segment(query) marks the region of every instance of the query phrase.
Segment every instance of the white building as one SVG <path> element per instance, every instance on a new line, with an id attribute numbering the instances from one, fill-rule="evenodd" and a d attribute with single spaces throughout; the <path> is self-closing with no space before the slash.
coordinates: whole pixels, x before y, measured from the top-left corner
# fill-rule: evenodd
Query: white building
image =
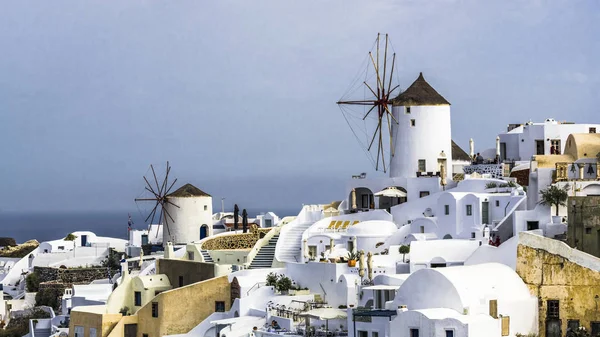
<path id="1" fill-rule="evenodd" d="M 170 241 L 174 244 L 186 244 L 194 241 L 198 241 L 208 236 L 212 235 L 212 226 L 213 222 L 212 215 L 212 197 L 196 187 L 190 184 L 186 184 L 166 197 L 169 202 L 165 204 L 165 208 L 172 218 L 167 215 L 162 219 L 163 223 L 167 228 L 163 228 L 163 245 Z"/>

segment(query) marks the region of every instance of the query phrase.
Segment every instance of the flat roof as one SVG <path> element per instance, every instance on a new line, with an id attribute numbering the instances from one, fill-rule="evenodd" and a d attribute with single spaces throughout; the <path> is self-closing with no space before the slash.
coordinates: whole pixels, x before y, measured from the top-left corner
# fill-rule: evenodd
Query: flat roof
<path id="1" fill-rule="evenodd" d="M 362 311 L 354 310 L 353 312 L 353 316 L 358 317 L 390 317 L 398 315 L 396 310 L 391 310 L 379 309 L 377 310 L 366 310 Z"/>

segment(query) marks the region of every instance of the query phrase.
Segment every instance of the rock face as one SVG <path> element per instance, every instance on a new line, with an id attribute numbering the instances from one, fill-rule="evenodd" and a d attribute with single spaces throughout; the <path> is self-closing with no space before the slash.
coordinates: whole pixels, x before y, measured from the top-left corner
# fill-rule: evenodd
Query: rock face
<path id="1" fill-rule="evenodd" d="M 106 268 L 87 268 L 67 269 L 47 267 L 34 267 L 34 272 L 38 275 L 40 283 L 51 282 L 64 283 L 69 285 L 76 284 L 88 284 L 95 280 L 107 278 L 107 272 Z"/>
<path id="2" fill-rule="evenodd" d="M 30 240 L 20 245 L 6 247 L 0 251 L 0 257 L 15 258 L 22 258 L 26 256 L 36 248 L 39 246 L 39 242 L 36 240 Z"/>
<path id="3" fill-rule="evenodd" d="M 14 238 L 4 237 L 0 237 L 0 247 L 8 247 L 17 246 L 17 244 Z"/>

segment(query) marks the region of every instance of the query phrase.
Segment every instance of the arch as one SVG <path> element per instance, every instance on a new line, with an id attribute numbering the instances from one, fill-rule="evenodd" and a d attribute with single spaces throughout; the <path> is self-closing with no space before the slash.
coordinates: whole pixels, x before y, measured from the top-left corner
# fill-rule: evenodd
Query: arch
<path id="1" fill-rule="evenodd" d="M 358 187 L 353 189 L 356 195 L 356 203 L 357 209 L 361 209 L 366 210 L 375 208 L 375 202 L 373 192 L 369 188 L 365 187 Z M 353 201 L 352 190 L 349 195 L 349 202 L 348 204 L 350 209 L 352 209 Z"/>
<path id="2" fill-rule="evenodd" d="M 443 239 L 452 239 L 452 236 L 449 234 L 445 234 L 447 235 L 444 235 Z"/>
<path id="3" fill-rule="evenodd" d="M 600 184 L 593 183 L 586 186 L 582 189 L 582 192 L 586 195 L 590 196 L 591 195 L 600 195 Z"/>
<path id="4" fill-rule="evenodd" d="M 368 308 L 372 308 L 373 306 L 373 299 L 370 299 L 366 302 L 365 307 Z"/>
<path id="5" fill-rule="evenodd" d="M 237 299 L 241 297 L 241 288 L 238 280 L 237 277 L 234 277 L 231 283 L 230 288 L 230 303 L 234 304 L 235 299 Z"/>
<path id="6" fill-rule="evenodd" d="M 209 235 L 209 229 L 207 225 L 205 224 L 203 224 L 200 228 L 200 240 L 201 240 L 205 238 Z"/>
<path id="7" fill-rule="evenodd" d="M 238 311 L 235 311 L 234 313 L 234 317 L 239 317 L 239 315 Z"/>

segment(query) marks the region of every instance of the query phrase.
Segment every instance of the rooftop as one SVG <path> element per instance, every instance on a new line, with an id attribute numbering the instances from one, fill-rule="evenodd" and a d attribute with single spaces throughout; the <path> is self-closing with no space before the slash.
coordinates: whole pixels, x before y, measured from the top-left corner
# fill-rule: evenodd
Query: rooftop
<path id="1" fill-rule="evenodd" d="M 433 88 L 424 78 L 421 72 L 419 76 L 411 85 L 411 86 L 392 100 L 392 104 L 396 106 L 408 106 L 431 105 L 450 105 L 450 103 Z"/>
<path id="2" fill-rule="evenodd" d="M 188 183 L 184 185 L 175 191 L 169 194 L 168 197 L 197 197 L 202 196 L 211 197 L 209 194 L 192 185 Z"/>

